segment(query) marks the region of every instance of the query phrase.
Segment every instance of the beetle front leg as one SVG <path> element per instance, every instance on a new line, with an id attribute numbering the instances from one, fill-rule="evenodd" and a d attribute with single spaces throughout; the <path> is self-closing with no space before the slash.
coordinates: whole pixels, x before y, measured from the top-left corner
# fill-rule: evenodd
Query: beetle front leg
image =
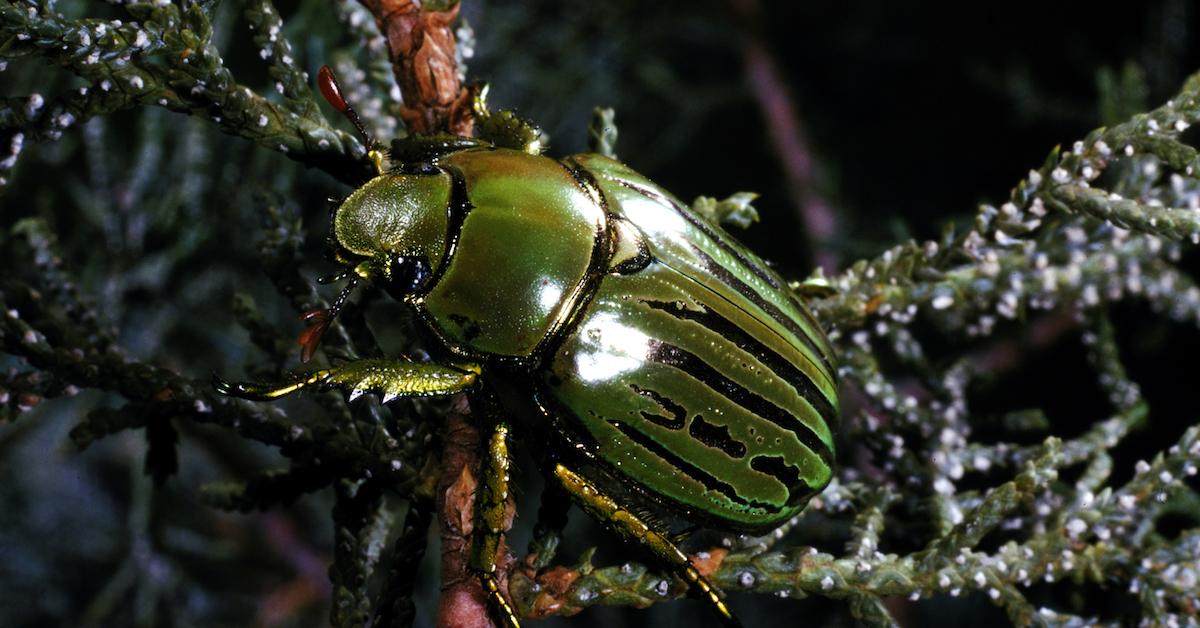
<path id="1" fill-rule="evenodd" d="M 399 397 L 421 397 L 450 395 L 472 388 L 478 379 L 479 367 L 472 365 L 447 365 L 380 358 L 369 358 L 356 360 L 296 377 L 293 381 L 282 383 L 231 383 L 216 378 L 215 387 L 219 393 L 254 400 L 273 400 L 311 386 L 321 384 L 341 387 L 353 399 L 367 392 L 381 394 L 385 403 Z"/>
<path id="2" fill-rule="evenodd" d="M 585 512 L 623 537 L 639 544 L 688 584 L 692 591 L 708 603 L 719 616 L 726 626 L 740 628 L 741 625 L 724 602 L 722 593 L 692 565 L 688 558 L 665 534 L 654 529 L 635 514 L 617 502 L 588 480 L 561 464 L 556 463 L 553 470 L 554 477 Z"/>
<path id="3" fill-rule="evenodd" d="M 474 527 L 471 538 L 470 568 L 477 573 L 490 605 L 506 625 L 516 628 L 520 625 L 515 610 L 501 591 L 496 572 L 496 563 L 500 548 L 500 541 L 505 531 L 509 498 L 509 474 L 510 458 L 508 438 L 509 427 L 503 422 L 496 424 L 488 440 L 480 466 L 479 483 L 474 504 Z"/>

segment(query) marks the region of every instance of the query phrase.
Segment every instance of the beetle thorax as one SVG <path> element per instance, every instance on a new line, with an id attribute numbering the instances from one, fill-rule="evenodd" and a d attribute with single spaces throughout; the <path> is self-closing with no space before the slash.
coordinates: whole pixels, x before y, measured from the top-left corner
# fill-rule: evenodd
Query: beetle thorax
<path id="1" fill-rule="evenodd" d="M 449 174 L 439 173 L 432 175 L 384 174 L 376 177 L 350 195 L 336 211 L 333 221 L 334 236 L 341 247 L 354 256 L 365 258 L 366 264 L 361 273 L 387 279 L 393 262 L 401 258 L 423 258 L 431 268 L 437 267 L 446 250 L 448 215 L 452 183 Z"/>

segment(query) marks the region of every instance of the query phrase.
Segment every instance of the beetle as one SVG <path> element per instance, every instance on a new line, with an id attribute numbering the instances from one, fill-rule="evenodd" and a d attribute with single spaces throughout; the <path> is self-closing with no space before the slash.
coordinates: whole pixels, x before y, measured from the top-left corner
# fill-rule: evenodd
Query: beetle
<path id="1" fill-rule="evenodd" d="M 692 209 L 618 160 L 595 154 L 579 154 L 556 160 L 542 155 L 538 129 L 508 112 L 491 113 L 480 97 L 474 107 L 481 138 L 419 138 L 394 142 L 390 157 L 374 147 L 369 153 L 379 174 L 352 193 L 332 213 L 331 244 L 350 281 L 330 310 L 312 315 L 316 322 L 301 336 L 305 361 L 357 282 L 375 283 L 414 310 L 445 359 L 421 362 L 398 358 L 358 359 L 303 375 L 285 384 L 217 383 L 223 393 L 254 399 L 273 399 L 313 385 L 338 386 L 354 397 L 370 391 L 384 398 L 449 395 L 465 391 L 496 409 L 481 416 L 486 432 L 470 561 L 496 613 L 506 624 L 518 625 L 517 614 L 500 589 L 494 572 L 508 487 L 510 417 L 521 417 L 550 443 L 541 458 L 550 482 L 606 527 L 648 551 L 658 563 L 679 577 L 729 625 L 738 625 L 718 589 L 693 566 L 671 538 L 671 522 L 735 532 L 764 533 L 791 519 L 832 480 L 838 405 L 835 359 L 825 334 L 799 296 L 765 262 L 726 233 L 714 218 Z M 328 68 L 322 68 L 318 82 L 328 101 L 351 120 L 369 146 L 373 146 Z"/>

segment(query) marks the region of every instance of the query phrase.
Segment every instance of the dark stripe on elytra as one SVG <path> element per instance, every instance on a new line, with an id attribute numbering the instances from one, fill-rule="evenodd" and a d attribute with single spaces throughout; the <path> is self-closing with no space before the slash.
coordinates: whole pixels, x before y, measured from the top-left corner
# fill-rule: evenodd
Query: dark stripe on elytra
<path id="1" fill-rule="evenodd" d="M 699 357 L 677 346 L 657 340 L 649 340 L 649 360 L 677 368 L 710 388 L 730 401 L 796 435 L 800 443 L 819 456 L 825 465 L 833 465 L 831 450 L 810 427 L 791 413 L 722 374 Z"/>
<path id="2" fill-rule="evenodd" d="M 788 464 L 782 457 L 761 455 L 752 458 L 750 466 L 755 470 L 773 477 L 782 483 L 787 489 L 789 493 L 788 506 L 795 506 L 812 495 L 814 491 L 810 485 L 801 478 L 800 472 L 794 465 Z"/>
<path id="3" fill-rule="evenodd" d="M 692 249 L 699 255 L 706 268 L 718 280 L 746 298 L 800 340 L 821 362 L 820 366 L 831 375 L 834 371 L 825 354 L 791 316 L 787 315 L 774 304 L 766 300 L 756 291 L 698 247 Z M 820 333 L 820 328 L 816 326 L 816 331 Z"/>
<path id="4" fill-rule="evenodd" d="M 727 426 L 719 426 L 706 422 L 700 414 L 692 418 L 689 428 L 689 432 L 695 439 L 708 446 L 719 449 L 729 456 L 735 458 L 743 458 L 747 451 L 746 445 L 732 437 Z"/>
<path id="5" fill-rule="evenodd" d="M 816 346 L 815 342 L 788 316 L 776 306 L 766 301 L 760 295 L 701 249 L 693 246 L 693 248 L 703 259 L 707 269 L 757 305 L 804 342 L 821 361 L 827 372 L 834 373 L 827 352 Z M 621 185 L 661 204 L 667 204 L 692 225 L 701 231 L 713 241 L 715 245 L 734 258 L 773 288 L 777 290 L 790 290 L 780 284 L 774 276 L 760 265 L 726 242 L 703 220 L 698 218 L 668 197 L 651 190 L 626 181 L 618 181 Z M 820 326 L 813 321 L 809 322 L 815 330 L 820 330 Z"/>
<path id="6" fill-rule="evenodd" d="M 747 499 L 738 494 L 735 488 L 675 454 L 651 437 L 624 422 L 608 419 L 607 422 L 621 432 L 631 441 L 651 452 L 685 475 L 702 484 L 708 490 L 718 492 L 733 502 L 744 507 L 759 508 L 771 513 L 780 513 L 781 508 L 772 504 Z"/>
<path id="7" fill-rule="evenodd" d="M 648 412 L 642 410 L 641 415 L 649 421 L 666 428 L 673 430 L 678 430 L 684 427 L 686 415 L 686 410 L 671 399 L 653 390 L 643 388 L 635 384 L 630 384 L 630 388 L 639 394 L 649 398 L 671 414 L 671 418 Z"/>
<path id="8" fill-rule="evenodd" d="M 781 355 L 714 310 L 701 304 L 702 310 L 698 311 L 672 303 L 644 299 L 640 302 L 653 309 L 662 311 L 678 319 L 691 321 L 711 330 L 723 338 L 732 342 L 741 349 L 757 359 L 775 375 L 792 386 L 801 397 L 807 400 L 821 417 L 828 421 L 834 420 L 837 414 L 832 404 L 824 394 L 815 386 L 810 377 Z"/>
<path id="9" fill-rule="evenodd" d="M 667 205 L 673 209 L 691 225 L 699 230 L 725 252 L 734 257 L 761 279 L 776 289 L 783 289 L 778 280 L 757 262 L 732 246 L 706 221 L 698 217 L 690 210 L 681 206 L 669 197 L 661 194 L 654 190 L 645 188 L 624 180 L 619 180 L 621 185 L 638 193 L 657 203 Z"/>

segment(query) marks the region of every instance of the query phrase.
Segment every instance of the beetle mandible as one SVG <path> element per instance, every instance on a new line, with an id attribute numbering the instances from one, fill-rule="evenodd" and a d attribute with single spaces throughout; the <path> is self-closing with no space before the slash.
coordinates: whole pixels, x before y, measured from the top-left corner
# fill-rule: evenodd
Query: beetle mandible
<path id="1" fill-rule="evenodd" d="M 549 481 L 566 492 L 575 504 L 612 531 L 645 549 L 713 608 L 727 625 L 738 625 L 720 593 L 671 540 L 671 523 L 750 533 L 766 532 L 796 515 L 832 479 L 838 404 L 835 359 L 822 329 L 799 298 L 766 263 L 727 234 L 713 217 L 700 214 L 616 159 L 583 153 L 556 160 L 541 155 L 540 132 L 509 112 L 491 113 L 481 97 L 474 106 L 481 138 L 418 138 L 395 142 L 389 158 L 373 146 L 327 67 L 318 80 L 327 100 L 352 121 L 369 148 L 379 174 L 349 195 L 333 213 L 331 231 L 336 260 L 347 267 L 350 286 L 301 338 L 306 359 L 358 280 L 378 285 L 418 313 L 445 360 L 425 362 L 385 358 L 357 359 L 299 377 L 287 384 L 217 383 L 222 392 L 250 399 L 274 399 L 312 385 L 338 386 L 354 396 L 373 391 L 385 399 L 469 393 L 502 411 L 480 413 L 486 435 L 470 560 L 499 619 L 515 627 L 519 618 L 498 584 L 494 569 L 508 487 L 509 417 L 525 417 L 529 427 L 548 442 L 540 460 Z"/>

